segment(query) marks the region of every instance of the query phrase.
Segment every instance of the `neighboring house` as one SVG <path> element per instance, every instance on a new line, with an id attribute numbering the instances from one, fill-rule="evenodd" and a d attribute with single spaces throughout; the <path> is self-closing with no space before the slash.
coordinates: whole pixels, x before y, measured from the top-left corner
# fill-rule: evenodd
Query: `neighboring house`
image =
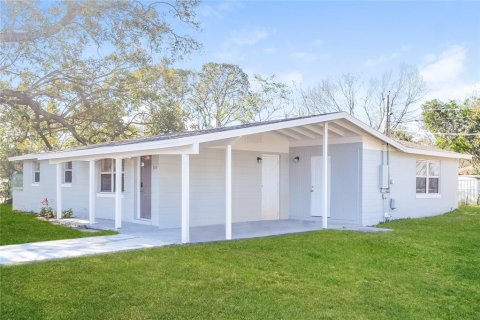
<path id="1" fill-rule="evenodd" d="M 72 207 L 75 216 L 89 218 L 92 223 L 98 218 L 115 220 L 115 226 L 120 228 L 123 221 L 153 225 L 162 228 L 181 228 L 182 242 L 189 242 L 190 226 L 199 226 L 225 224 L 225 237 L 231 239 L 232 222 L 284 219 L 321 220 L 325 228 L 331 224 L 373 226 L 389 217 L 395 218 L 418 217 L 439 214 L 457 207 L 457 176 L 459 159 L 470 159 L 471 156 L 393 140 L 345 113 L 327 114 L 272 121 L 100 144 L 70 150 L 12 157 L 10 161 L 23 161 L 23 187 L 13 191 L 13 205 L 15 209 L 39 211 L 42 199 L 47 196 L 57 213 Z"/>
<path id="2" fill-rule="evenodd" d="M 460 175 L 458 178 L 458 182 L 459 202 L 463 204 L 480 204 L 480 175 Z"/>

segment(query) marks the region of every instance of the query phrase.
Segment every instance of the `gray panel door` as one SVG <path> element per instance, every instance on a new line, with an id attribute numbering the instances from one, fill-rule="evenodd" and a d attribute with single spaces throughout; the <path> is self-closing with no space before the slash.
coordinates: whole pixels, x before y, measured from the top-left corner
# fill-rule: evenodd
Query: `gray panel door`
<path id="1" fill-rule="evenodd" d="M 140 219 L 151 219 L 151 156 L 142 156 L 140 166 Z"/>

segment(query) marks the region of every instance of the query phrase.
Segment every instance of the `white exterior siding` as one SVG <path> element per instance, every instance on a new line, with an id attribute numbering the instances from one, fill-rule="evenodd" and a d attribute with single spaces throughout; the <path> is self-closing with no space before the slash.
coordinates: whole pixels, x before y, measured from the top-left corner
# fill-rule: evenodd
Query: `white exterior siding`
<path id="1" fill-rule="evenodd" d="M 458 160 L 454 159 L 409 155 L 397 152 L 391 152 L 391 178 L 395 181 L 391 188 L 391 197 L 395 200 L 397 209 L 392 211 L 392 214 L 395 219 L 400 218 L 412 218 L 428 216 L 439 214 L 455 209 L 458 205 Z M 431 160 L 440 160 L 440 198 L 417 198 L 416 193 L 416 160 L 420 159 Z"/>
<path id="2" fill-rule="evenodd" d="M 40 161 L 40 182 L 33 184 L 33 161 L 24 161 L 23 166 L 23 189 L 14 191 L 13 209 L 20 210 L 39 212 L 42 206 L 41 202 L 44 198 L 48 198 L 50 207 L 55 210 L 56 208 L 56 166 L 48 164 L 48 161 Z M 82 162 L 73 162 L 72 180 L 72 184 L 66 186 L 62 186 L 63 197 L 62 206 L 63 210 L 71 208 L 77 217 L 86 217 L 88 214 L 88 189 L 85 191 L 85 184 L 88 188 L 88 167 Z"/>
<path id="3" fill-rule="evenodd" d="M 46 161 L 41 161 L 40 166 L 40 183 L 37 185 L 32 183 L 33 180 L 32 161 L 24 161 L 23 166 L 23 191 L 15 190 L 13 205 L 14 210 L 22 210 L 35 212 L 39 212 L 42 206 L 41 202 L 44 198 L 48 198 L 50 207 L 56 211 L 56 165 L 50 164 Z M 72 209 L 75 217 L 88 219 L 88 189 L 89 187 L 88 162 L 84 161 L 74 161 L 72 164 L 73 168 L 72 173 L 73 176 L 71 184 L 62 186 L 62 210 Z M 127 159 L 125 165 L 125 191 L 123 195 L 122 202 L 123 209 L 122 218 L 125 221 L 134 221 L 133 190 L 132 183 L 128 183 L 132 177 L 132 171 L 129 167 L 131 159 Z M 96 217 L 110 219 L 114 219 L 114 199 L 113 194 L 101 194 L 97 192 L 96 198 Z M 97 191 L 99 190 L 99 161 L 96 165 L 97 173 Z"/>
<path id="4" fill-rule="evenodd" d="M 395 182 L 391 186 L 391 191 L 389 197 L 385 203 L 387 209 L 394 219 L 430 216 L 443 213 L 458 207 L 458 203 L 457 178 L 458 174 L 458 160 L 454 159 L 415 155 L 403 153 L 391 148 L 390 157 L 390 178 Z M 363 200 L 362 204 L 363 216 L 362 225 L 375 225 L 384 220 L 384 204 L 379 186 L 381 158 L 381 144 L 378 144 L 376 150 L 368 149 L 364 149 L 363 156 L 363 179 L 362 183 L 363 189 Z M 440 180 L 440 197 L 422 198 L 416 196 L 416 161 L 421 159 L 430 160 L 440 160 L 441 165 Z M 390 198 L 395 199 L 396 210 L 390 210 Z M 370 144 L 369 147 L 375 147 Z"/>
<path id="5" fill-rule="evenodd" d="M 197 155 L 190 156 L 190 222 L 191 226 L 218 224 L 225 224 L 225 173 L 225 149 L 204 149 Z M 261 164 L 257 164 L 257 157 L 263 156 L 260 152 L 232 150 L 232 222 L 261 220 Z M 181 199 L 181 169 L 179 156 L 159 156 L 158 175 L 158 215 L 159 227 L 164 228 L 180 227 Z M 280 218 L 288 216 L 288 192 L 288 158 L 287 154 L 280 154 Z"/>
<path id="6" fill-rule="evenodd" d="M 62 187 L 62 210 L 72 208 L 75 217 L 88 218 L 88 182 L 89 178 L 88 173 L 88 162 L 72 162 L 72 182 L 69 187 Z M 52 184 L 55 191 L 55 178 L 52 178 Z M 55 165 L 50 165 L 54 171 L 55 169 Z M 55 206 L 51 208 L 55 210 Z M 55 172 L 53 176 L 55 176 Z"/>
<path id="7" fill-rule="evenodd" d="M 181 223 L 181 156 L 162 156 L 164 155 L 158 157 L 158 168 L 152 172 L 158 171 L 158 180 L 152 179 L 152 186 L 158 183 L 158 191 L 154 193 L 152 189 L 152 199 L 158 196 L 158 202 L 157 206 L 152 206 L 152 219 L 156 219 L 160 228 L 170 228 L 179 227 Z"/>

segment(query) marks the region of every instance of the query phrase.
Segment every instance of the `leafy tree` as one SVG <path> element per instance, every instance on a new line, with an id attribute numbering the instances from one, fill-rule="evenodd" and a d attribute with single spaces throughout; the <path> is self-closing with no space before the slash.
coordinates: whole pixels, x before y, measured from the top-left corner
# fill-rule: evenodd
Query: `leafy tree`
<path id="1" fill-rule="evenodd" d="M 132 135 L 134 131 L 124 119 L 132 112 L 126 106 L 133 84 L 131 71 L 165 60 L 172 61 L 197 48 L 199 44 L 192 38 L 173 29 L 179 22 L 196 29 L 195 10 L 198 1 L 148 2 L 118 0 L 100 1 L 65 1 L 51 2 L 1 1 L 0 60 L 0 70 L 1 80 L 0 95 L 1 113 L 7 113 L 15 109 L 27 122 L 22 124 L 39 139 L 48 150 L 59 148 L 65 144 L 85 144 L 108 140 L 121 139 Z"/>
<path id="2" fill-rule="evenodd" d="M 276 81 L 275 77 L 263 77 L 259 75 L 254 75 L 252 80 L 238 65 L 213 63 L 208 63 L 203 66 L 201 71 L 193 74 L 191 90 L 188 101 L 193 127 L 201 129 L 205 128 L 222 127 L 234 123 L 244 123 L 267 120 L 283 111 L 290 103 L 290 90 L 285 84 Z"/>
<path id="3" fill-rule="evenodd" d="M 135 106 L 136 113 L 131 116 L 131 122 L 137 126 L 147 135 L 156 135 L 183 131 L 187 129 L 186 127 L 189 115 L 187 107 L 187 101 L 192 90 L 192 72 L 184 70 L 167 68 L 169 66 L 155 66 L 143 68 L 132 73 L 134 79 L 134 89 L 130 91 L 130 104 Z"/>
<path id="4" fill-rule="evenodd" d="M 254 75 L 249 96 L 247 97 L 245 102 L 247 106 L 245 116 L 247 123 L 252 121 L 256 122 L 268 120 L 275 116 L 287 116 L 291 110 L 292 105 L 291 96 L 292 93 L 289 87 L 285 84 L 276 80 L 275 76 L 265 77 L 258 75 Z"/>
<path id="5" fill-rule="evenodd" d="M 11 177 L 15 164 L 7 162 L 7 157 L 15 154 L 58 149 L 74 145 L 80 145 L 127 138 L 141 133 L 134 122 L 140 106 L 139 102 L 147 99 L 132 100 L 133 93 L 139 92 L 139 85 L 145 85 L 145 81 L 137 81 L 134 71 L 153 65 L 167 63 L 181 58 L 200 46 L 191 36 L 178 31 L 198 28 L 195 16 L 197 0 L 181 0 L 173 2 L 150 2 L 119 0 L 94 0 L 76 1 L 65 0 L 61 1 L 0 1 L 0 178 Z M 154 114 L 157 119 L 164 119 L 159 114 L 165 111 L 170 119 L 174 114 L 159 108 Z"/>
<path id="6" fill-rule="evenodd" d="M 194 126 L 199 129 L 217 127 L 222 127 L 230 123 L 237 121 L 242 121 L 245 117 L 245 99 L 249 95 L 250 83 L 247 75 L 239 66 L 230 64 L 208 63 L 202 66 L 202 70 L 194 75 L 194 81 L 192 93 L 189 100 L 190 104 L 190 111 L 195 123 Z"/>
<path id="7" fill-rule="evenodd" d="M 435 137 L 435 144 L 441 148 L 458 152 L 471 154 L 473 157 L 471 163 L 479 174 L 480 172 L 480 98 L 467 99 L 463 102 L 451 101 L 445 103 L 438 100 L 427 101 L 422 107 L 423 110 L 422 115 L 425 126 Z"/>

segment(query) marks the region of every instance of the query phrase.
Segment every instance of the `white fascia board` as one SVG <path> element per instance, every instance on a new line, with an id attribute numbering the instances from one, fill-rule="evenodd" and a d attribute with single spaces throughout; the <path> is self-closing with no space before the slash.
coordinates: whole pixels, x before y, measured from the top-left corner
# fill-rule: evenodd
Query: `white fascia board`
<path id="1" fill-rule="evenodd" d="M 192 144 L 190 145 L 182 146 L 171 148 L 144 149 L 135 151 L 110 153 L 106 154 L 101 154 L 82 156 L 67 157 L 48 159 L 50 164 L 60 163 L 70 161 L 82 161 L 97 160 L 105 158 L 122 158 L 122 159 L 142 156 L 147 155 L 170 155 L 193 154 L 199 154 L 199 144 Z"/>
<path id="2" fill-rule="evenodd" d="M 434 156 L 439 157 L 450 158 L 463 159 L 470 160 L 472 159 L 472 155 L 445 151 L 445 152 L 441 151 L 429 150 L 424 150 L 411 148 L 407 148 L 407 153 L 423 155 Z"/>
<path id="3" fill-rule="evenodd" d="M 36 160 L 40 154 L 24 154 L 26 155 L 22 155 L 16 156 L 8 157 L 8 161 L 15 161 L 32 160 Z"/>

